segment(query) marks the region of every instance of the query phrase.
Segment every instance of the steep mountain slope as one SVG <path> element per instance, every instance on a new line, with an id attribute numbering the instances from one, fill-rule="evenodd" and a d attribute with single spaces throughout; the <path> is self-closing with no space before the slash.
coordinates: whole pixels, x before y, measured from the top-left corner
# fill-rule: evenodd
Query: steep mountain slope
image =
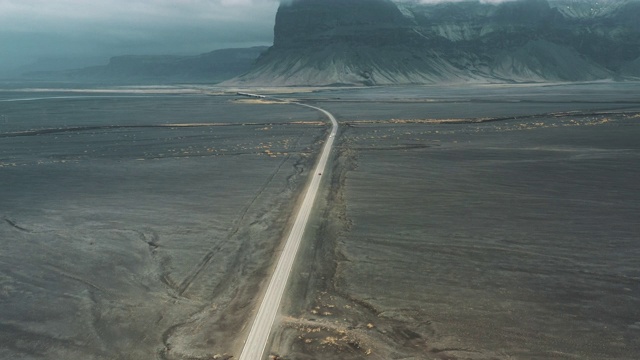
<path id="1" fill-rule="evenodd" d="M 596 1 L 574 0 L 549 0 L 550 5 L 557 8 L 564 16 L 576 18 L 591 18 L 595 17 L 606 16 L 610 13 L 628 4 L 629 0 L 600 0 Z"/>
<path id="2" fill-rule="evenodd" d="M 524 0 L 494 4 L 469 1 L 426 4 L 414 1 L 368 0 L 293 0 L 290 4 L 281 5 L 276 18 L 274 45 L 259 58 L 252 70 L 229 83 L 240 84 L 305 85 L 356 84 L 390 84 L 468 82 L 582 81 L 624 76 L 635 73 L 640 52 L 640 0 Z"/>

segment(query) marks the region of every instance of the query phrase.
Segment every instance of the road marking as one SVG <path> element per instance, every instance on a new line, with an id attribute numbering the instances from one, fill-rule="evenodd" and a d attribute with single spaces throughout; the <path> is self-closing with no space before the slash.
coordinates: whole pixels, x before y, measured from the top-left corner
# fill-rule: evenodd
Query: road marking
<path id="1" fill-rule="evenodd" d="M 246 341 L 240 356 L 238 360 L 258 360 L 263 358 L 265 349 L 269 338 L 292 267 L 317 194 L 322 176 L 325 170 L 338 128 L 338 124 L 334 116 L 327 111 L 318 107 L 300 103 L 291 102 L 289 103 L 310 108 L 321 112 L 331 120 L 332 128 L 326 140 L 319 159 L 310 175 L 311 179 L 304 198 L 277 264 Z"/>

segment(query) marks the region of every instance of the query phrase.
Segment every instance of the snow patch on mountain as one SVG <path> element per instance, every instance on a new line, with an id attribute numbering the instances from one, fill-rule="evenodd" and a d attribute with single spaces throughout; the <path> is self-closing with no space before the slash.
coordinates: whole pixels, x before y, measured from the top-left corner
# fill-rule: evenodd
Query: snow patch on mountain
<path id="1" fill-rule="evenodd" d="M 503 2 L 496 4 L 470 0 L 424 4 L 414 1 L 368 0 L 298 0 L 281 7 L 276 18 L 274 46 L 258 59 L 252 70 L 227 84 L 288 86 L 295 85 L 365 85 L 494 82 L 587 81 L 640 75 L 640 28 L 636 19 L 640 18 L 640 0 L 524 0 Z"/>
<path id="2" fill-rule="evenodd" d="M 606 16 L 616 11 L 634 0 L 549 0 L 550 5 L 557 8 L 564 16 L 571 18 L 589 18 Z"/>

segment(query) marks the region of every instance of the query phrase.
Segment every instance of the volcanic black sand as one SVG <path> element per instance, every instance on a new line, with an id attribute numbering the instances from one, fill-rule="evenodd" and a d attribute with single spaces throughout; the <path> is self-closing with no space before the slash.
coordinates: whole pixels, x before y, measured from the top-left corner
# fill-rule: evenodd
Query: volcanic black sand
<path id="1" fill-rule="evenodd" d="M 636 359 L 640 351 L 640 222 L 640 91 L 636 83 L 540 86 L 412 87 L 326 90 L 282 95 L 301 99 L 331 111 L 342 123 L 333 162 L 300 253 L 268 352 L 278 359 Z M 0 359 L 219 359 L 237 357 L 305 180 L 328 128 L 320 114 L 294 105 L 257 103 L 229 95 L 207 95 L 189 90 L 105 92 L 0 91 Z"/>
<path id="2" fill-rule="evenodd" d="M 75 93 L 89 98 L 63 98 L 0 102 L 0 266 L 0 359 L 204 359 L 238 353 L 262 284 L 268 274 L 290 214 L 327 129 L 317 112 L 288 105 L 257 105 L 237 103 L 235 96 L 180 96 L 118 97 Z M 59 93 L 6 94 L 5 98 L 61 97 Z"/>
<path id="3" fill-rule="evenodd" d="M 342 119 L 342 129 L 330 185 L 318 210 L 320 216 L 299 261 L 293 289 L 283 312 L 283 323 L 274 337 L 272 353 L 286 359 L 634 359 L 640 354 L 640 226 L 640 110 L 637 85 L 588 84 L 577 86 L 384 89 L 349 92 L 329 92 L 306 97 Z"/>

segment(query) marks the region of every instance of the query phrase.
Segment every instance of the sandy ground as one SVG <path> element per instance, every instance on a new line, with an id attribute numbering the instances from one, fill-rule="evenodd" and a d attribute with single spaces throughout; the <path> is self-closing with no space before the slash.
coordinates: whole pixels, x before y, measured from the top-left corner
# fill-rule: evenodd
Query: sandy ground
<path id="1" fill-rule="evenodd" d="M 640 274 L 637 267 L 640 160 L 638 84 L 585 84 L 556 86 L 330 89 L 280 95 L 305 99 L 333 112 L 342 122 L 334 160 L 299 257 L 269 351 L 281 359 L 631 359 L 640 353 Z M 78 92 L 43 93 L 1 93 L 0 123 L 0 358 L 43 359 L 221 359 L 237 355 L 309 168 L 327 128 L 318 113 L 292 105 L 243 103 L 228 95 L 212 96 L 211 89 L 177 95 L 145 92 L 128 95 L 92 92 L 80 100 Z M 14 101 L 26 96 L 34 100 Z"/>
<path id="2" fill-rule="evenodd" d="M 495 104 L 469 121 L 456 124 L 385 120 L 369 121 L 357 116 L 343 118 L 341 141 L 325 201 L 318 206 L 318 216 L 307 247 L 302 251 L 289 302 L 283 308 L 283 323 L 273 337 L 272 354 L 287 359 L 634 359 L 640 351 L 640 287 L 638 228 L 640 163 L 638 106 L 627 102 L 617 115 L 611 108 L 620 104 L 599 104 L 608 114 L 585 109 L 582 113 L 542 115 L 475 123 L 479 117 L 504 117 L 510 110 Z M 399 112 L 428 114 L 428 108 L 403 103 Z M 347 114 L 351 104 L 323 103 L 331 112 Z M 549 112 L 570 111 L 583 105 L 553 103 Z M 392 104 L 359 105 L 364 109 L 388 107 L 385 111 L 393 112 Z M 536 114 L 541 114 L 545 104 L 537 105 Z M 452 109 L 450 116 L 463 118 Z"/>
<path id="3" fill-rule="evenodd" d="M 0 137 L 0 359 L 208 359 L 236 355 L 241 347 L 245 328 L 271 266 L 295 201 L 327 128 L 316 121 L 320 118 L 315 112 L 279 106 L 263 107 L 230 103 L 227 98 L 195 97 L 179 98 L 125 98 L 55 99 L 17 103 L 2 108 L 9 120 Z"/>

